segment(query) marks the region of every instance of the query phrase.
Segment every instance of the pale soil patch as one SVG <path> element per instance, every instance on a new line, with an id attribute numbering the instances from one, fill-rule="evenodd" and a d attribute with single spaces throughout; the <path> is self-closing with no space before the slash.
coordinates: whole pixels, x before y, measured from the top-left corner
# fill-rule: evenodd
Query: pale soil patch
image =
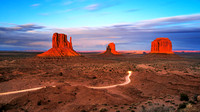
<path id="1" fill-rule="evenodd" d="M 154 70 L 155 68 L 150 66 L 146 64 L 138 64 L 137 67 L 140 68 L 149 69 Z"/>

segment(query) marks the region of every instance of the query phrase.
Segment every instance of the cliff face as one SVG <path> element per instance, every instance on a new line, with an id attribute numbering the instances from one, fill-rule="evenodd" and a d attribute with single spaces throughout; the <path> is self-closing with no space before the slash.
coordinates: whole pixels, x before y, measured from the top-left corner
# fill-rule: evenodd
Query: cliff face
<path id="1" fill-rule="evenodd" d="M 106 50 L 103 54 L 108 55 L 120 55 L 120 53 L 118 53 L 115 49 L 115 44 L 113 43 L 109 43 Z"/>
<path id="2" fill-rule="evenodd" d="M 152 40 L 151 47 L 151 53 L 160 53 L 173 54 L 172 49 L 172 45 L 171 41 L 167 38 L 156 38 L 153 42 Z"/>
<path id="3" fill-rule="evenodd" d="M 54 33 L 52 37 L 52 48 L 45 52 L 41 54 L 36 55 L 39 57 L 57 57 L 72 56 L 80 56 L 80 54 L 79 54 L 75 51 L 73 50 L 72 43 L 72 39 L 70 36 L 70 43 L 67 39 L 67 35 L 63 34 Z"/>
<path id="4" fill-rule="evenodd" d="M 67 35 L 63 34 L 54 33 L 52 39 L 52 48 L 63 48 L 68 46 L 69 42 L 67 40 Z"/>

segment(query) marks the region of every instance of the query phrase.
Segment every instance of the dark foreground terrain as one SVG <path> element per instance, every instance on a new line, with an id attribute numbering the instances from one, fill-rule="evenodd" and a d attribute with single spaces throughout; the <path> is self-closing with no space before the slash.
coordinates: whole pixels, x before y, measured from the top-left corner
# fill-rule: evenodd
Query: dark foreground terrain
<path id="1" fill-rule="evenodd" d="M 38 53 L 1 52 L 0 53 L 0 93 L 33 88 L 38 87 L 45 87 L 45 88 L 34 91 L 20 93 L 7 95 L 0 95 L 0 110 L 7 112 L 135 112 L 172 112 L 176 111 L 193 112 L 200 112 L 200 102 L 197 97 L 200 95 L 200 54 L 189 54 L 169 55 L 161 54 L 157 55 L 151 54 L 144 55 L 130 54 L 125 54 L 121 56 L 100 56 L 95 53 L 86 53 L 79 57 L 57 58 L 38 58 L 34 56 Z M 129 84 L 106 89 L 93 89 L 87 87 L 89 86 L 105 86 L 122 83 L 126 80 L 123 78 L 128 75 L 127 71 L 133 71 L 131 78 L 130 76 L 131 81 Z"/>

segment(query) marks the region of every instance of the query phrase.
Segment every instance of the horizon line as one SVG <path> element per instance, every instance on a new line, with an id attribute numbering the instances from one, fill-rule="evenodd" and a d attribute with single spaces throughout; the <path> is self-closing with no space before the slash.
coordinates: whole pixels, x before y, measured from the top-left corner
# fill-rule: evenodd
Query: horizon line
<path id="1" fill-rule="evenodd" d="M 44 52 L 49 50 L 0 50 L 0 52 Z M 134 53 L 143 52 L 141 53 L 145 52 L 148 53 L 152 51 L 150 50 L 117 50 L 115 51 L 126 53 Z M 191 52 L 198 53 L 199 52 L 200 54 L 200 50 L 172 50 L 172 52 Z M 86 51 L 88 50 L 84 51 L 78 51 L 78 50 L 75 52 L 84 52 L 82 53 L 86 52 L 85 53 L 89 52 L 87 53 L 92 52 L 103 52 L 107 50 L 90 50 Z"/>

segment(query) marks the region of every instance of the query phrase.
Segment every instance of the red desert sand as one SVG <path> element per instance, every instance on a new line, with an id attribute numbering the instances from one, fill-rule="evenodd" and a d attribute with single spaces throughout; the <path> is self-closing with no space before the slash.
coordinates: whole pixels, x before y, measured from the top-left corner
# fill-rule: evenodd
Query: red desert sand
<path id="1" fill-rule="evenodd" d="M 39 57 L 58 57 L 73 56 L 80 56 L 79 52 L 78 54 L 74 49 L 73 51 L 72 43 L 72 39 L 70 36 L 70 43 L 67 39 L 67 35 L 63 34 L 54 33 L 52 39 L 52 48 L 45 52 L 41 54 L 36 55 Z"/>
<path id="2" fill-rule="evenodd" d="M 164 37 L 160 38 L 156 38 L 153 42 L 152 40 L 151 47 L 151 53 L 160 53 L 173 54 L 172 49 L 172 45 L 171 41 L 167 38 L 162 38 Z"/>

